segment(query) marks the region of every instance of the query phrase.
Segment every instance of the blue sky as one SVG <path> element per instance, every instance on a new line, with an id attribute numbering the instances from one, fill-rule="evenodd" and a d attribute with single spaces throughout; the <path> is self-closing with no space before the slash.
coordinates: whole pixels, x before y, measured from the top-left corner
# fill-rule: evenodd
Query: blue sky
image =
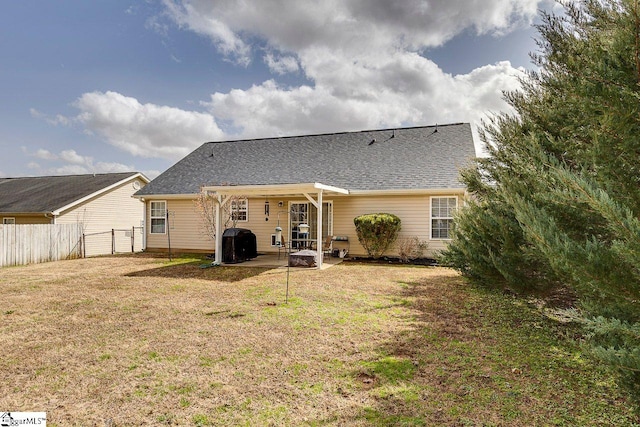
<path id="1" fill-rule="evenodd" d="M 208 0 L 89 1 L 83 0 L 47 1 L 23 0 L 4 3 L 0 20 L 0 150 L 0 176 L 24 176 L 111 172 L 137 170 L 152 178 L 204 142 L 210 141 L 357 130 L 466 121 L 475 124 L 487 113 L 506 110 L 500 91 L 517 89 L 517 75 L 530 66 L 528 53 L 535 49 L 533 26 L 539 8 L 551 7 L 548 3 L 535 0 L 460 0 L 436 1 L 338 0 L 318 2 L 279 0 L 212 1 Z"/>

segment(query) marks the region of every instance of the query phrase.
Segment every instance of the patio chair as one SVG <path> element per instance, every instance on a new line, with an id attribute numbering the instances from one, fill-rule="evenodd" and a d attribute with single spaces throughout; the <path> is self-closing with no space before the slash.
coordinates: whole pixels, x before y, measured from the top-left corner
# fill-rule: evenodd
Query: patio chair
<path id="1" fill-rule="evenodd" d="M 331 255 L 332 249 L 333 237 L 332 235 L 328 235 L 323 243 L 322 250 L 323 256 L 323 258 L 325 254 L 329 254 L 330 257 Z"/>

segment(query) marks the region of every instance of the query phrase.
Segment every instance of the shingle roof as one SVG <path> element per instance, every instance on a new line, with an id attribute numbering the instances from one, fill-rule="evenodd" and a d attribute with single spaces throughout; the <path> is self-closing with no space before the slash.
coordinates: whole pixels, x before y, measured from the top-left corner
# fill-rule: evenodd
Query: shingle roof
<path id="1" fill-rule="evenodd" d="M 190 194 L 198 193 L 203 185 L 232 185 L 289 184 L 317 182 L 350 190 L 453 189 L 464 187 L 458 178 L 460 168 L 475 156 L 475 152 L 471 128 L 468 123 L 301 136 L 205 143 L 152 181 L 138 192 L 136 196 Z"/>
<path id="2" fill-rule="evenodd" d="M 0 178 L 0 213 L 49 213 L 68 205 L 76 201 L 137 174 L 137 172 L 118 173 L 56 176 L 5 178 Z"/>

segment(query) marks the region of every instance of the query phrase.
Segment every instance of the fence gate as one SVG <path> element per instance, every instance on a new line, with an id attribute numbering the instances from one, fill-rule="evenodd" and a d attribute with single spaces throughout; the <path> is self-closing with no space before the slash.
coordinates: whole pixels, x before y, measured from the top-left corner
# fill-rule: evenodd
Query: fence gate
<path id="1" fill-rule="evenodd" d="M 138 252 L 143 250 L 143 227 L 134 227 L 127 229 L 112 229 L 107 231 L 83 234 L 83 256 L 86 257 L 109 254 Z"/>

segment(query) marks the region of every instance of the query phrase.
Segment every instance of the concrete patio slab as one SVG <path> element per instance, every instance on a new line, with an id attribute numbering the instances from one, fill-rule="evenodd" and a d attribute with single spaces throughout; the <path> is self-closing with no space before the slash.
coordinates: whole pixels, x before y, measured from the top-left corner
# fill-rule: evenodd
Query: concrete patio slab
<path id="1" fill-rule="evenodd" d="M 238 263 L 229 264 L 223 263 L 226 266 L 249 267 L 287 268 L 287 254 L 283 252 L 280 255 L 272 253 L 264 254 L 258 254 L 258 257 L 251 260 Z M 325 256 L 324 261 L 322 266 L 322 270 L 329 268 L 341 263 L 344 259 Z M 300 269 L 305 268 L 309 269 L 309 267 L 290 267 L 293 268 Z M 311 269 L 317 269 L 317 267 L 311 267 Z"/>

